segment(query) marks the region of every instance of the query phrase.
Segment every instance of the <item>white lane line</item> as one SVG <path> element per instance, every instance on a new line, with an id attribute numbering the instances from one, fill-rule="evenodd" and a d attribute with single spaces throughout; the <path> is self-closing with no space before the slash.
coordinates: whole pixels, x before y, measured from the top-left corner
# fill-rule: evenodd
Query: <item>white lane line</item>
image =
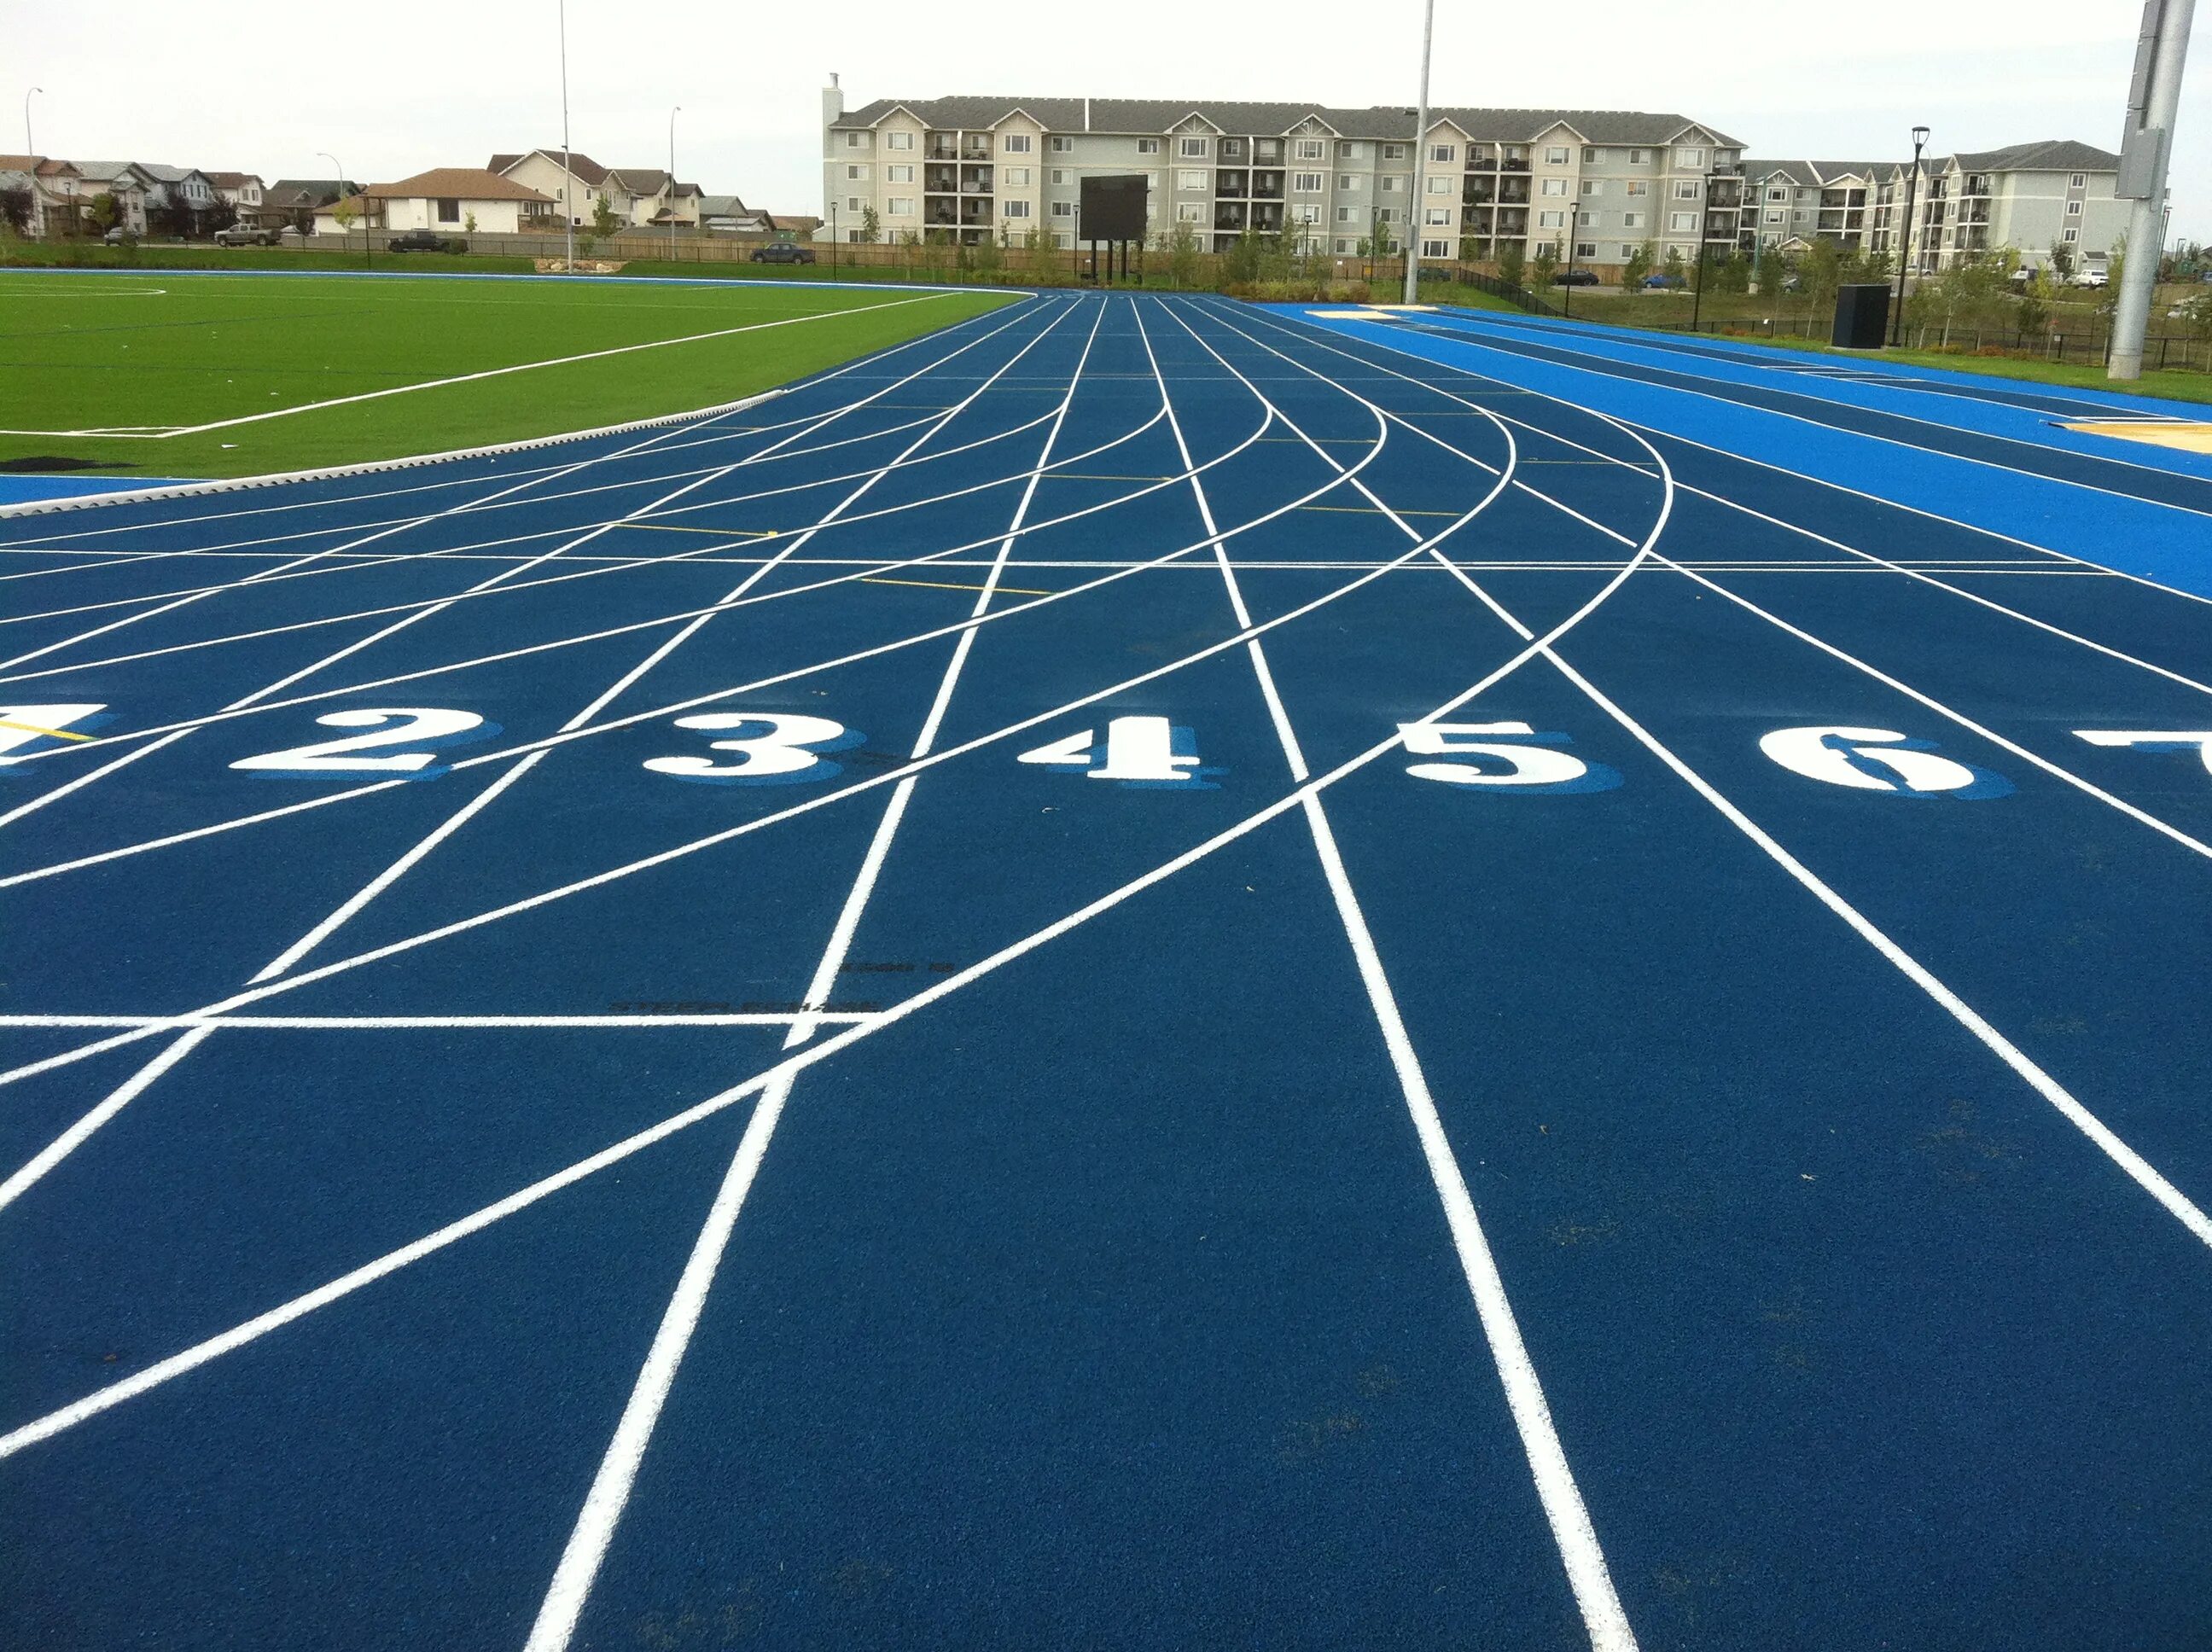
<path id="1" fill-rule="evenodd" d="M 1309 793 L 1302 807 L 1323 873 L 1415 1129 L 1549 1527 L 1595 1652 L 1634 1652 L 1638 1643 L 1570 1463 L 1498 1265 L 1318 794 Z M 1250 645 L 1255 671 L 1294 782 L 1308 779 L 1307 763 L 1257 638 Z M 1292 432 L 1307 434 L 1180 316 L 1177 323 Z M 1504 468 L 1480 467 L 1496 476 L 1488 500 L 1501 498 L 1517 466 L 1518 448 L 1507 425 L 1493 418 L 1508 446 Z M 1220 571 L 1240 621 L 1249 623 L 1238 582 L 1224 560 Z M 1346 386 L 1331 386 L 1366 409 L 1387 429 L 1382 410 Z M 1209 529 L 1213 521 L 1202 481 L 1193 477 L 1193 492 Z M 1376 503 L 1411 539 L 1420 542 L 1419 531 L 1377 499 Z M 1309 439 L 1309 446 L 1326 464 L 1336 465 L 1326 448 Z M 1184 440 L 1170 404 L 1170 426 L 1180 447 Z M 1672 505 L 1671 477 L 1661 519 Z"/>
<path id="2" fill-rule="evenodd" d="M 842 1024 L 866 1022 L 878 1011 L 842 1009 L 802 1011 L 514 1015 L 255 1016 L 179 1017 L 157 1015 L 0 1013 L 0 1029 L 142 1028 L 184 1029 L 199 1026 L 260 1030 L 470 1030 L 639 1029 L 741 1026 L 789 1027 L 803 1020 Z"/>
<path id="3" fill-rule="evenodd" d="M 910 1016 L 1164 881 L 1302 805 L 1305 796 L 1320 793 L 1401 746 L 1395 730 L 1389 737 L 1206 840 L 988 957 L 939 981 L 860 1024 L 796 1052 L 769 1069 L 483 1207 L 229 1329 L 0 1436 L 0 1458 L 5 1458 L 218 1358 L 673 1135 Z M 1601 605 L 1642 564 L 1641 550 L 1621 565 L 1607 585 L 1543 635 L 1425 716 L 1431 721 L 1448 717 L 1509 677 Z M 1450 536 L 1450 527 L 1407 553 L 1408 560 Z M 1234 636 L 1206 652 L 1217 653 L 1243 640 Z"/>
<path id="4" fill-rule="evenodd" d="M 793 1078 L 787 1076 L 768 1087 L 757 1106 L 676 1285 L 547 1589 L 526 1645 L 526 1652 L 565 1652 L 573 1637 L 699 1320 L 739 1216 L 791 1093 Z M 810 983 L 805 1002 L 821 1003 L 842 966 L 915 784 L 910 777 L 895 788 Z M 1003 542 L 1000 558 L 1010 551 L 1077 392 L 1109 306 L 1103 299 Z M 927 756 L 976 634 L 962 632 L 910 755 Z M 787 1050 L 809 1042 L 816 1028 L 804 1019 L 793 1026 L 785 1042 Z M 999 571 L 995 566 L 975 605 L 979 616 L 987 606 Z"/>
<path id="5" fill-rule="evenodd" d="M 404 876 L 535 766 L 545 753 L 543 749 L 531 753 L 445 820 L 251 979 L 246 998 L 224 1001 L 228 1008 L 270 990 L 297 963 Z M 78 1120 L 8 1181 L 0 1208 L 55 1168 L 205 1037 L 211 1028 L 201 1028 L 185 1036 L 92 1111 Z M 663 644 L 572 720 L 572 726 L 589 718 L 696 631 L 702 619 Z M 988 389 L 996 375 L 945 414 L 937 425 L 907 449 L 909 454 Z M 1050 334 L 1076 306 L 1062 307 L 1006 364 L 1009 367 Z M 854 501 L 901 461 L 895 459 L 834 507 L 825 520 Z M 87 1052 L 134 1041 L 157 1029 L 143 1028 L 84 1048 Z M 745 585 L 766 575 L 772 562 L 749 574 Z M 679 493 L 697 486 L 703 478 L 685 483 Z"/>
<path id="6" fill-rule="evenodd" d="M 934 301 L 951 295 L 945 292 L 933 292 L 912 297 L 793 317 L 496 367 L 197 424 L 148 430 L 0 431 L 0 434 L 84 436 L 159 440 L 229 428 L 337 407 L 564 365 L 702 342 L 746 333 Z"/>

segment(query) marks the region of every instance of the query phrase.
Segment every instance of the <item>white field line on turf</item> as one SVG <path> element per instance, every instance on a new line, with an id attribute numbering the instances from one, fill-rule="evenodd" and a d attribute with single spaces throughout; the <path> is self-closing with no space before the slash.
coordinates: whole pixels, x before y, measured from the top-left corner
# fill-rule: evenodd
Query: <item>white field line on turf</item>
<path id="1" fill-rule="evenodd" d="M 1711 589 L 1761 619 L 2027 762 L 2195 853 L 2212 859 L 2212 846 L 2104 788 L 1861 659 L 1809 633 L 1655 550 L 1650 556 L 1655 565 L 1669 568 Z M 1533 496 L 1625 544 L 1631 542 L 1624 536 L 1521 482 L 1514 484 Z M 1595 454 L 1602 452 L 1553 433 L 1541 432 L 1554 440 Z M 1421 431 L 1429 440 L 1452 452 L 1461 452 L 1443 438 Z M 1635 440 L 1651 446 L 1627 422 L 1615 422 Z M 1789 529 L 1794 525 L 1747 509 L 1745 513 Z M 1699 489 L 1683 489 L 1724 503 L 1729 502 Z M 1427 386 L 1437 394 L 1459 400 L 1440 386 Z M 2148 665 L 2129 656 L 2115 655 L 2129 663 Z M 1808 538 L 1823 538 L 1806 530 L 1796 529 Z M 2185 678 L 2178 680 L 2191 687 L 2203 687 Z M 1480 465 L 1472 455 L 1460 455 Z M 2089 644 L 2101 653 L 2114 653 Z M 1424 383 L 1408 376 L 1408 382 Z"/>
<path id="2" fill-rule="evenodd" d="M 505 771 L 251 978 L 250 987 L 278 980 L 535 767 L 545 754 L 540 749 Z M 213 1028 L 196 1025 L 76 1121 L 0 1187 L 0 1210 L 35 1184 L 208 1036 Z M 702 618 L 663 643 L 571 720 L 571 727 L 586 720 L 672 653 L 705 623 Z M 918 438 L 905 452 L 909 454 L 992 386 L 995 374 L 945 414 L 935 428 Z M 1010 368 L 1080 307 L 1073 304 L 1062 307 L 1001 369 Z M 901 461 L 894 459 L 831 509 L 825 522 L 857 499 Z M 157 1029 L 147 1028 L 117 1036 L 123 1043 L 151 1035 Z M 772 562 L 752 572 L 738 590 L 766 575 L 774 565 Z M 702 484 L 702 478 L 685 483 L 680 492 Z M 1076 379 L 1071 377 L 1068 394 L 1072 399 Z"/>
<path id="3" fill-rule="evenodd" d="M 690 1251 L 547 1589 L 525 1648 L 526 1652 L 564 1652 L 571 1640 L 701 1315 L 732 1231 L 791 1093 L 793 1078 L 786 1076 L 763 1091 Z M 895 788 L 837 919 L 803 1001 L 819 1004 L 836 978 L 914 787 L 911 776 Z M 988 576 L 974 612 L 984 611 L 1060 434 L 1110 303 L 1102 296 L 1097 315 L 1000 546 L 1000 560 Z M 927 756 L 976 634 L 963 631 L 944 671 L 911 756 Z M 803 1019 L 792 1027 L 784 1042 L 787 1049 L 809 1042 L 817 1029 Z"/>
<path id="4" fill-rule="evenodd" d="M 301 557 L 293 562 L 233 580 L 188 590 L 161 607 L 144 610 L 0 663 L 2 670 L 211 595 L 283 578 L 309 577 L 293 572 L 313 562 L 353 551 L 357 546 L 388 537 L 392 533 L 427 525 L 430 522 L 489 508 L 514 507 L 511 498 L 541 482 L 556 480 L 564 476 L 635 455 L 667 440 L 671 432 L 662 431 L 636 443 L 526 479 L 520 479 L 490 495 L 461 503 L 434 515 L 409 519 L 358 538 Z M 679 477 L 687 478 L 687 484 L 665 495 L 653 505 L 629 511 L 617 518 L 584 525 L 591 530 L 561 548 L 528 559 L 526 568 L 585 543 L 607 530 L 642 519 L 668 501 L 738 470 L 779 457 L 776 450 L 846 416 L 899 387 L 895 385 L 811 419 L 796 422 L 801 428 L 731 464 L 675 473 L 666 477 L 646 477 L 605 485 L 608 490 L 632 491 Z M 449 595 L 316 619 L 94 661 L 72 663 L 58 671 L 92 670 L 169 653 L 210 647 L 233 641 L 246 641 L 392 613 L 440 608 L 460 598 Z M 453 551 L 503 543 L 496 539 L 435 550 L 368 559 L 313 571 L 318 574 L 383 566 L 399 562 L 441 562 L 451 557 Z M 514 589 L 527 589 L 566 580 L 591 577 L 619 569 L 620 564 L 609 567 L 594 567 L 555 578 L 524 582 Z M 717 508 L 748 499 L 826 485 L 840 477 L 822 482 L 769 490 L 758 495 L 741 495 L 738 500 L 717 501 L 707 508 Z M 520 504 L 538 508 L 574 494 L 535 495 Z M 681 561 L 699 553 L 694 550 L 644 561 L 632 566 L 651 566 L 658 562 Z M 1013 319 L 962 347 L 963 350 L 987 342 L 1015 322 Z M 523 539 L 550 538 L 577 531 L 570 526 L 519 537 Z M 489 580 L 459 596 L 477 596 L 501 583 Z M 48 673 L 28 673 L 0 681 L 21 680 Z M 929 370 L 926 365 L 915 376 Z"/>
<path id="5" fill-rule="evenodd" d="M 669 452 L 770 433 L 821 416 L 818 413 L 713 435 L 697 434 L 729 414 L 780 396 L 800 394 L 926 344 L 939 343 L 991 314 L 986 312 L 942 330 L 866 355 L 838 367 L 733 402 L 568 433 L 387 460 L 110 493 L 82 499 L 27 503 L 0 508 L 0 519 L 137 503 L 165 501 L 307 482 L 344 479 L 553 447 L 653 428 L 682 427 L 662 431 Z M 66 542 L 258 516 L 314 510 L 472 485 L 486 478 L 475 473 L 388 489 L 144 519 L 136 519 L 99 527 L 0 542 L 0 550 L 60 548 Z M 132 554 L 118 560 L 150 560 L 204 555 L 204 548 Z M 558 465 L 524 471 L 514 479 L 527 480 L 567 468 Z M 279 539 L 313 537 L 325 529 L 276 536 Z M 15 579 L 70 570 L 48 569 L 0 578 Z M 374 520 L 352 525 L 356 528 L 383 525 Z M 1009 322 L 1029 307 L 1018 306 Z"/>
<path id="6" fill-rule="evenodd" d="M 3 828 L 19 819 L 125 766 L 129 763 L 170 744 L 194 727 L 204 726 L 204 722 L 194 721 L 178 724 L 168 729 L 158 732 L 160 736 L 146 745 L 139 747 L 68 782 L 54 787 L 13 810 L 0 814 L 0 828 Z M 225 714 L 231 715 L 244 714 L 255 709 L 273 710 L 298 701 L 279 702 L 276 705 L 264 705 L 260 703 L 269 695 L 298 680 L 308 672 L 295 672 L 234 703 Z M 782 440 L 791 440 L 820 428 L 856 407 L 864 404 L 866 398 L 832 410 L 825 415 L 817 416 L 813 420 L 799 422 L 803 427 Z M 328 657 L 308 670 L 314 671 L 364 647 L 369 642 L 381 640 L 400 627 L 395 626 Z M 312 806 L 312 801 L 310 805 L 294 805 L 290 808 L 268 812 L 260 817 L 272 817 L 276 815 L 292 812 L 301 806 Z M 998 328 L 982 336 L 984 339 L 993 337 L 1004 328 Z M 634 449 L 624 449 L 614 454 L 605 456 L 610 458 L 618 457 Z M 318 695 L 301 697 L 304 700 L 312 700 L 325 696 Z M 325 799 L 313 801 L 335 801 L 337 798 L 326 795 Z M 81 743 L 85 745 L 100 744 L 100 741 Z M 577 469 L 581 466 L 563 467 L 563 471 Z M 676 497 L 676 494 L 664 495 L 664 499 Z M 382 788 L 372 787 L 360 790 L 375 790 Z M 487 586 L 497 581 L 484 581 Z M 544 561 L 544 557 L 538 557 L 532 561 Z M 981 343 L 981 338 L 970 343 Z M 357 791 L 351 795 L 359 795 L 361 792 Z M 889 393 L 881 391 L 878 394 Z M 948 356 L 939 360 L 951 359 Z M 1006 325 L 1012 325 L 1011 319 Z"/>
<path id="7" fill-rule="evenodd" d="M 0 1013 L 0 1029 L 149 1028 L 183 1029 L 199 1026 L 258 1030 L 470 1030 L 639 1029 L 741 1026 L 789 1027 L 804 1020 L 847 1025 L 868 1021 L 878 1012 L 811 1009 L 802 1011 L 726 1011 L 518 1015 L 231 1016 L 201 1017 L 150 1015 Z"/>
<path id="8" fill-rule="evenodd" d="M 2194 603 L 2212 604 L 2212 598 L 2047 547 L 2021 538 L 1834 481 L 1814 473 L 1746 455 L 1672 431 L 1627 419 L 1616 419 L 1622 428 L 1695 447 L 1738 462 L 1790 477 L 1893 509 L 2029 550 L 2042 555 L 2124 579 Z M 1492 386 L 1504 386 L 1506 382 L 1460 366 L 1411 352 L 1370 339 L 1360 340 L 1370 346 Z M 1339 349 L 1334 353 L 1444 394 L 1449 394 L 1426 380 L 1393 369 Z M 1268 319 L 1261 318 L 1263 323 L 1285 331 L 1291 331 Z M 1517 393 L 1539 394 L 1542 392 L 1522 392 L 1514 387 Z"/>
<path id="9" fill-rule="evenodd" d="M 161 1361 L 0 1436 L 0 1458 L 5 1458 L 249 1344 L 690 1127 L 880 1031 L 1057 938 L 1243 838 L 1400 746 L 1401 738 L 1395 729 L 1389 736 L 1206 840 L 1033 933 L 884 1011 L 870 1020 L 791 1054 L 776 1066 L 419 1238 Z M 1641 564 L 1641 551 L 1621 566 L 1609 582 L 1546 633 L 1420 720 L 1445 719 L 1512 674 L 1607 600 Z M 1455 531 L 1449 528 L 1406 554 L 1408 561 Z M 1245 641 L 1240 635 L 1206 651 L 1208 655 Z"/>
<path id="10" fill-rule="evenodd" d="M 1307 795 L 1303 809 L 1322 868 L 1411 1116 L 1539 1496 L 1593 1648 L 1598 1652 L 1635 1652 L 1637 1642 L 1562 1442 L 1508 1292 L 1318 794 Z M 1252 664 L 1294 782 L 1308 780 L 1307 762 L 1257 637 L 1249 645 Z M 1336 466 L 1329 453 L 1179 315 L 1177 324 L 1326 464 Z M 1499 498 L 1517 467 L 1518 449 L 1509 427 L 1492 416 L 1507 442 L 1508 458 L 1491 495 Z M 1250 619 L 1237 578 L 1224 559 L 1219 568 L 1239 622 Z M 1354 483 L 1410 538 L 1419 544 L 1419 533 L 1360 482 Z M 1191 487 L 1208 528 L 1213 520 L 1202 482 L 1194 476 Z M 1383 410 L 1346 387 L 1332 386 L 1383 422 Z M 1662 467 L 1662 525 L 1672 508 L 1671 476 Z M 1170 424 L 1180 448 L 1184 440 L 1170 404 Z"/>
<path id="11" fill-rule="evenodd" d="M 1011 618 L 1035 606 L 1080 595 L 1118 580 L 1171 564 L 1194 547 L 1184 547 L 1146 562 L 1120 565 L 1102 577 L 975 618 L 927 630 L 841 656 L 818 661 L 767 677 L 718 689 L 703 695 L 571 730 L 458 762 L 451 766 L 454 772 L 514 758 L 529 751 L 631 726 L 785 683 L 951 635 L 963 629 Z M 224 821 L 54 864 L 0 878 L 0 888 L 76 871 L 130 855 L 149 852 L 388 791 L 414 782 L 411 779 L 373 782 Z M 849 574 L 720 605 L 732 608 L 854 582 L 927 563 L 974 548 L 971 544 L 925 555 L 901 562 L 880 564 Z M 1173 477 L 1048 520 L 1027 525 L 1024 532 L 1038 531 L 1116 507 L 1144 494 L 1174 485 L 1183 478 Z M 287 704 L 308 703 L 339 694 L 426 676 L 436 676 L 457 668 L 450 664 L 374 683 L 303 696 Z M 1236 446 L 1206 464 L 1208 467 L 1231 460 L 1264 432 L 1264 423 Z M 566 643 L 518 650 L 490 659 L 464 662 L 470 666 L 544 651 L 545 647 L 570 646 Z M 162 734 L 167 740 L 216 718 L 186 722 Z M 691 616 L 680 614 L 618 629 L 646 629 Z M 259 712 L 282 709 L 282 705 L 265 705 L 252 708 Z M 13 761 L 28 762 L 44 754 L 32 753 Z M 58 796 L 82 780 L 45 795 Z M 1329 489 L 1325 488 L 1307 497 L 1316 498 Z M 1285 508 L 1299 508 L 1303 499 Z M 157 732 L 139 730 L 140 736 Z M 0 826 L 9 817 L 0 817 Z"/>
<path id="12" fill-rule="evenodd" d="M 696 561 L 713 562 L 714 552 L 741 549 L 759 550 L 779 539 L 811 533 L 813 530 L 787 529 L 767 532 L 733 532 L 726 539 L 658 556 L 599 559 L 599 565 L 510 584 L 488 580 L 459 593 L 404 602 L 211 637 L 88 661 L 76 661 L 34 671 L 0 677 L 0 685 L 134 663 L 148 659 L 200 651 L 235 643 L 252 641 L 392 614 L 442 609 L 481 597 L 514 594 L 587 579 Z M 941 493 L 842 519 L 845 526 L 884 519 L 951 500 L 1001 487 L 1023 478 L 1024 473 L 1018 471 Z M 627 525 L 653 525 L 636 512 L 629 516 L 605 521 L 568 545 L 541 556 L 517 559 L 524 565 L 511 571 L 519 572 L 550 559 L 563 552 L 613 528 Z M 1008 432 L 1001 432 L 939 453 L 927 454 L 893 462 L 915 465 L 991 445 L 1048 421 L 1048 412 Z M 1054 467 L 1082 463 L 1137 438 L 1158 422 L 1158 414 L 1146 422 L 1090 450 L 1054 461 Z M 877 475 L 880 468 L 768 490 L 775 494 L 811 492 L 843 481 Z M 360 567 L 379 567 L 387 562 L 458 560 L 458 551 L 447 550 L 373 560 L 354 565 Z M 689 509 L 720 509 L 735 501 L 718 500 L 696 507 L 676 507 L 664 512 L 648 505 L 643 511 L 654 514 L 675 514 Z M 692 612 L 712 612 L 712 608 L 676 613 L 633 623 L 632 629 L 688 618 Z M 720 478 L 745 463 L 702 473 L 691 486 L 697 486 Z M 573 646 L 573 642 L 599 641 L 611 633 L 601 632 L 563 642 L 559 646 Z M 243 580 L 207 588 L 210 591 L 234 590 L 250 581 Z M 799 594 L 811 586 L 775 593 L 779 596 Z M 551 537 L 549 533 L 534 533 L 520 537 L 526 539 Z M 925 438 L 944 423 L 941 415 Z M 1055 519 L 1035 525 L 1039 529 L 1053 525 Z M 481 544 L 494 545 L 512 541 L 481 541 Z M 1139 496 L 1133 493 L 1120 497 L 1125 499 Z M 931 561 L 947 553 L 933 553 Z M 68 646 L 66 642 L 51 645 L 55 647 Z M 678 496 L 672 493 L 663 499 Z M 909 564 L 890 564 L 889 568 Z"/>
<path id="13" fill-rule="evenodd" d="M 2212 1248 L 2212 1219 L 2087 1108 L 1929 970 L 1563 659 L 1547 638 L 1534 644 L 1550 664 L 1868 944 L 2029 1085 L 2200 1241 Z M 1524 638 L 1534 635 L 1472 578 L 1455 568 L 1453 573 L 1488 609 Z M 1657 449 L 1626 423 L 1588 408 L 1581 410 L 1619 428 L 1657 457 Z M 1938 710 L 1936 703 L 1893 682 L 1893 685 Z M 1826 648 L 1795 627 L 1784 629 Z M 1855 665 L 1838 649 L 1826 651 Z"/>
<path id="14" fill-rule="evenodd" d="M 563 365 L 702 342 L 751 332 L 933 301 L 951 295 L 933 292 L 907 298 L 798 316 L 491 368 L 198 424 L 152 429 L 17 430 L 0 428 L 0 435 L 77 437 L 161 440 L 265 422 L 291 416 Z"/>

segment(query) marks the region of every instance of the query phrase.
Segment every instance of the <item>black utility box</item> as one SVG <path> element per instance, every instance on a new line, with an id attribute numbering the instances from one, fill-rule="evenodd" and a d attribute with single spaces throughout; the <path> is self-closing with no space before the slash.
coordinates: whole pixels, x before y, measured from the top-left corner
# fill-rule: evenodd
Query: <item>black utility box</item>
<path id="1" fill-rule="evenodd" d="M 1878 349 L 1884 346 L 1891 290 L 1887 283 L 1856 283 L 1842 285 L 1838 290 L 1831 343 L 1838 347 L 1857 349 Z"/>

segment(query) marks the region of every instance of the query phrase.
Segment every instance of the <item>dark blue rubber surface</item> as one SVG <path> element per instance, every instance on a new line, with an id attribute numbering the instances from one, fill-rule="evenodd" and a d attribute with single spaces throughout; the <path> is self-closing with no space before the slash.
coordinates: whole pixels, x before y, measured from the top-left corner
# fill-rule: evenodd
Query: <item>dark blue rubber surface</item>
<path id="1" fill-rule="evenodd" d="M 2048 409 L 1899 386 L 1794 384 L 1723 351 L 1647 351 L 1585 331 L 1122 296 L 1040 297 L 703 422 L 425 469 L 0 519 L 0 1115 L 7 1416 L 0 1418 L 0 1647 L 1196 1647 L 2123 1651 L 2212 1645 L 2212 539 L 2193 467 L 2026 436 Z"/>

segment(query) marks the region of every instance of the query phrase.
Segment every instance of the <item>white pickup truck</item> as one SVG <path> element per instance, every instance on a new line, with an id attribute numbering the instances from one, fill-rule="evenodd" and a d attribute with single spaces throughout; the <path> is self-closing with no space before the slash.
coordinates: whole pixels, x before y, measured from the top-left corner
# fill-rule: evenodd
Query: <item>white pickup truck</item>
<path id="1" fill-rule="evenodd" d="M 225 246 L 274 246 L 281 245 L 281 230 L 240 223 L 216 232 L 212 238 L 216 245 Z"/>

